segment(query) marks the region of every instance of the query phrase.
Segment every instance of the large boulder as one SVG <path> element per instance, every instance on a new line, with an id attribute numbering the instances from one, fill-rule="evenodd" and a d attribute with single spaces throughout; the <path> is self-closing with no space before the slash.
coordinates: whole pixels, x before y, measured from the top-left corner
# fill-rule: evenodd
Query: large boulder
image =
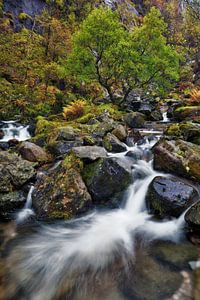
<path id="1" fill-rule="evenodd" d="M 33 207 L 36 213 L 36 216 L 40 219 L 46 220 L 53 219 L 69 219 L 77 215 L 86 211 L 91 205 L 91 197 L 88 192 L 86 187 L 78 170 L 72 165 L 76 163 L 73 162 L 68 156 L 67 160 L 61 163 L 44 174 L 38 177 L 33 193 L 32 197 L 33 203 Z"/>
<path id="2" fill-rule="evenodd" d="M 58 129 L 57 136 L 56 140 L 72 141 L 75 140 L 77 134 L 76 133 L 72 126 L 65 126 L 67 127 L 62 127 Z"/>
<path id="3" fill-rule="evenodd" d="M 174 112 L 174 117 L 177 121 L 188 120 L 190 121 L 191 120 L 199 119 L 200 115 L 200 106 L 181 106 L 183 107 L 178 107 Z"/>
<path id="4" fill-rule="evenodd" d="M 157 170 L 166 172 L 182 176 L 188 178 L 192 178 L 200 182 L 200 146 L 181 140 L 173 140 L 169 141 L 162 138 L 153 148 L 154 158 L 154 168 Z"/>
<path id="5" fill-rule="evenodd" d="M 191 207 L 186 213 L 185 216 L 185 220 L 188 224 L 188 225 L 194 229 L 198 230 L 199 232 L 200 230 L 200 201 L 199 201 Z"/>
<path id="6" fill-rule="evenodd" d="M 170 178 L 168 177 L 156 176 L 149 186 L 146 198 L 147 206 L 151 213 L 164 217 L 171 216 L 175 217 L 179 217 L 187 208 L 197 201 L 198 197 L 198 192 L 191 185 L 187 184 L 182 180 L 174 177 Z"/>
<path id="7" fill-rule="evenodd" d="M 112 152 L 125 152 L 127 149 L 126 145 L 124 143 L 120 142 L 120 140 L 114 135 L 110 133 L 109 133 L 104 137 L 103 144 L 103 145 L 107 151 Z"/>
<path id="8" fill-rule="evenodd" d="M 0 151 L 0 192 L 8 192 L 12 191 L 15 187 L 20 187 L 28 181 L 35 176 L 35 171 L 34 166 L 35 164 L 22 159 L 21 157 L 14 153 L 11 153 Z"/>
<path id="9" fill-rule="evenodd" d="M 49 155 L 44 149 L 37 145 L 33 143 L 29 142 L 23 142 L 19 147 L 19 152 L 24 159 L 33 162 L 46 162 L 50 159 Z"/>
<path id="10" fill-rule="evenodd" d="M 129 162 L 123 159 L 115 158 L 103 158 L 91 164 L 85 166 L 83 172 L 83 177 L 85 181 L 89 191 L 92 196 L 93 200 L 97 203 L 105 203 L 109 204 L 109 200 L 115 197 L 116 194 L 121 192 L 125 190 L 132 181 L 132 173 L 131 168 Z"/>
<path id="11" fill-rule="evenodd" d="M 187 141 L 200 145 L 200 127 L 196 124 L 191 123 L 193 122 L 183 122 L 179 123 L 172 124 L 165 130 L 165 134 L 171 136 L 177 137 L 178 138 L 182 138 Z"/>
<path id="12" fill-rule="evenodd" d="M 141 113 L 137 112 L 133 112 L 129 113 L 124 116 L 124 120 L 127 125 L 131 128 L 140 128 L 144 127 L 145 119 L 145 115 Z"/>
<path id="13" fill-rule="evenodd" d="M 83 140 L 78 138 L 76 140 L 72 141 L 55 141 L 48 144 L 47 148 L 48 150 L 52 155 L 58 157 L 56 156 L 62 157 L 69 153 L 73 147 L 78 147 L 83 145 Z"/>
<path id="14" fill-rule="evenodd" d="M 123 142 L 124 141 L 126 140 L 127 136 L 127 131 L 125 127 L 123 125 L 119 124 L 120 125 L 117 125 L 115 129 L 112 131 L 112 134 L 116 136 L 119 140 Z"/>
<path id="15" fill-rule="evenodd" d="M 10 219 L 14 218 L 14 213 L 18 210 L 22 208 L 23 208 L 24 204 L 25 204 L 26 198 L 23 192 L 19 191 L 14 191 L 16 192 L 4 193 L 0 193 L 0 217 L 4 219 Z"/>
<path id="16" fill-rule="evenodd" d="M 72 148 L 72 152 L 78 157 L 81 159 L 85 159 L 91 161 L 97 160 L 99 158 L 103 158 L 107 157 L 107 153 L 105 149 L 103 147 L 95 146 L 79 146 L 81 147 L 76 147 Z"/>

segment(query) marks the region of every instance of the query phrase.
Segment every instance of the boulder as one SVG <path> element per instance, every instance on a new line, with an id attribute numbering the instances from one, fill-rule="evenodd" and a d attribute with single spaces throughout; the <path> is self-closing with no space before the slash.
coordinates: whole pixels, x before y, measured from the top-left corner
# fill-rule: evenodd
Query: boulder
<path id="1" fill-rule="evenodd" d="M 109 200 L 111 200 L 116 194 L 125 190 L 132 181 L 132 174 L 131 167 L 129 162 L 123 159 L 117 158 L 102 158 L 95 162 L 87 165 L 86 164 L 83 170 L 83 178 L 93 199 L 97 203 L 102 203 L 109 204 Z"/>
<path id="2" fill-rule="evenodd" d="M 123 125 L 119 124 L 112 132 L 112 134 L 116 136 L 119 140 L 123 142 L 123 140 L 124 142 L 127 136 L 127 131 L 125 127 Z"/>
<path id="3" fill-rule="evenodd" d="M 174 174 L 188 178 L 192 178 L 200 182 L 200 146 L 181 140 L 173 140 L 169 141 L 162 138 L 153 148 L 154 158 L 154 168 L 157 170 L 166 172 Z"/>
<path id="4" fill-rule="evenodd" d="M 26 197 L 25 197 L 23 192 L 19 191 L 14 191 L 16 192 L 4 193 L 0 193 L 0 217 L 4 219 L 9 220 L 14 218 L 14 213 L 17 213 L 15 212 L 23 207 L 26 201 Z"/>
<path id="5" fill-rule="evenodd" d="M 185 220 L 190 227 L 199 231 L 200 229 L 200 201 L 199 201 L 191 207 L 186 213 L 185 216 Z"/>
<path id="6" fill-rule="evenodd" d="M 69 153 L 73 147 L 78 147 L 83 145 L 83 140 L 77 138 L 76 140 L 72 141 L 57 141 L 50 143 L 47 147 L 47 148 L 52 155 L 57 156 L 63 156 Z"/>
<path id="7" fill-rule="evenodd" d="M 36 173 L 34 168 L 35 164 L 22 159 L 21 157 L 14 153 L 10 153 L 2 151 L 0 151 L 0 192 L 7 192 L 12 191 L 14 187 L 20 187 L 26 183 L 28 181 L 35 176 Z"/>
<path id="8" fill-rule="evenodd" d="M 178 107 L 174 112 L 174 117 L 177 121 L 188 120 L 190 121 L 200 117 L 200 106 L 181 106 L 183 107 Z"/>
<path id="9" fill-rule="evenodd" d="M 72 148 L 72 152 L 78 157 L 82 159 L 86 159 L 92 161 L 97 160 L 99 158 L 103 158 L 107 157 L 107 153 L 106 151 L 103 147 L 95 146 L 79 146 L 81 147 L 76 147 Z"/>
<path id="10" fill-rule="evenodd" d="M 112 152 L 125 152 L 127 149 L 126 145 L 124 143 L 120 142 L 120 140 L 114 135 L 110 133 L 109 133 L 104 137 L 103 141 L 103 145 L 107 151 Z"/>
<path id="11" fill-rule="evenodd" d="M 44 220 L 57 219 L 70 219 L 75 216 L 86 211 L 92 204 L 91 197 L 88 192 L 86 187 L 78 170 L 72 167 L 73 166 L 69 167 L 64 161 L 56 167 L 51 169 L 47 172 L 39 177 L 36 182 L 32 197 L 33 205 L 37 218 Z"/>
<path id="12" fill-rule="evenodd" d="M 76 134 L 74 128 L 70 126 L 66 126 L 66 127 L 59 128 L 57 138 L 56 140 L 63 141 L 74 141 L 76 138 Z"/>
<path id="13" fill-rule="evenodd" d="M 8 142 L 0 142 L 0 149 L 3 150 L 8 150 L 9 148 L 10 147 Z"/>
<path id="14" fill-rule="evenodd" d="M 33 143 L 29 142 L 24 142 L 20 144 L 19 148 L 19 152 L 23 158 L 24 159 L 33 162 L 47 162 L 50 158 L 48 154 L 44 149 L 37 145 Z"/>
<path id="15" fill-rule="evenodd" d="M 162 121 L 163 119 L 161 112 L 158 110 L 154 111 L 152 111 L 149 117 L 150 120 L 153 121 Z"/>
<path id="16" fill-rule="evenodd" d="M 200 145 L 200 127 L 196 124 L 191 123 L 193 122 L 182 122 L 180 123 L 172 124 L 166 129 L 165 134 L 171 136 L 177 137 L 178 138 L 182 138 L 187 141 Z"/>
<path id="17" fill-rule="evenodd" d="M 127 125 L 131 128 L 140 128 L 144 127 L 145 119 L 145 115 L 141 113 L 137 112 L 133 112 L 129 113 L 124 116 L 124 120 Z"/>
<path id="18" fill-rule="evenodd" d="M 143 114 L 147 116 L 150 116 L 152 111 L 153 111 L 154 108 L 152 104 L 148 103 L 142 103 L 138 111 Z"/>
<path id="19" fill-rule="evenodd" d="M 190 185 L 185 183 L 183 180 L 173 177 L 169 178 L 169 177 L 156 176 L 149 186 L 148 191 L 146 197 L 147 206 L 151 213 L 158 215 L 162 217 L 167 217 L 169 216 L 178 217 L 190 206 L 197 201 L 198 197 L 198 192 Z"/>

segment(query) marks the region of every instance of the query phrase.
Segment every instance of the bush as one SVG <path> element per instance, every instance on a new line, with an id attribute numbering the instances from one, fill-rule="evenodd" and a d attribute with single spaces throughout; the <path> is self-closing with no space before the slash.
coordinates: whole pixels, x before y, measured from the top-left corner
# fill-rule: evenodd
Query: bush
<path id="1" fill-rule="evenodd" d="M 190 105 L 200 105 L 200 89 L 196 89 L 198 88 L 194 89 L 190 92 L 190 98 L 188 102 Z"/>
<path id="2" fill-rule="evenodd" d="M 86 106 L 86 102 L 82 100 L 77 100 L 75 101 L 63 108 L 63 115 L 66 120 L 73 120 L 82 117 L 84 113 L 84 110 Z"/>

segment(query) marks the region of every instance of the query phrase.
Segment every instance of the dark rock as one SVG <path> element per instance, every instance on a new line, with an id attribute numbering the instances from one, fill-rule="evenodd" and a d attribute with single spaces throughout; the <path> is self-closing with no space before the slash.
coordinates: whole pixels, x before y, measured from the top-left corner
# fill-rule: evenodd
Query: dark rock
<path id="1" fill-rule="evenodd" d="M 110 133 L 109 133 L 104 137 L 103 144 L 104 146 L 107 151 L 112 152 L 125 152 L 127 149 L 126 145 L 124 143 L 120 142 L 120 140 L 114 135 Z"/>
<path id="2" fill-rule="evenodd" d="M 8 141 L 9 147 L 14 147 L 19 144 L 19 141 L 16 139 L 12 139 Z"/>
<path id="3" fill-rule="evenodd" d="M 199 201 L 191 207 L 186 213 L 185 216 L 185 220 L 188 224 L 188 225 L 194 229 L 198 230 L 199 232 L 200 228 L 200 201 Z"/>
<path id="4" fill-rule="evenodd" d="M 185 106 L 187 107 L 182 106 L 184 107 L 178 107 L 174 112 L 174 116 L 175 120 L 179 121 L 186 120 L 190 121 L 200 117 L 200 107 L 198 106 L 193 106 L 189 107 Z"/>
<path id="5" fill-rule="evenodd" d="M 157 170 L 167 172 L 188 178 L 193 178 L 200 182 L 200 146 L 184 141 L 179 139 L 180 140 L 173 140 L 169 141 L 165 140 L 161 140 L 153 147 L 154 159 L 154 168 Z"/>
<path id="6" fill-rule="evenodd" d="M 0 216 L 4 219 L 13 219 L 14 217 L 14 215 L 13 215 L 15 212 L 23 207 L 26 201 L 26 197 L 24 196 L 23 192 L 19 191 L 14 191 L 16 192 L 4 193 L 0 193 Z"/>
<path id="7" fill-rule="evenodd" d="M 3 150 L 8 150 L 9 148 L 9 143 L 7 142 L 0 142 L 0 149 Z"/>
<path id="8" fill-rule="evenodd" d="M 14 153 L 10 153 L 2 151 L 0 151 L 0 192 L 8 192 L 13 190 L 13 187 L 20 187 L 28 181 L 35 176 L 34 164 L 25 160 L 24 160 L 16 154 Z"/>
<path id="9" fill-rule="evenodd" d="M 125 115 L 124 120 L 127 125 L 132 128 L 140 128 L 144 127 L 145 120 L 145 116 L 143 114 L 136 112 L 132 112 Z"/>
<path id="10" fill-rule="evenodd" d="M 143 139 L 143 138 L 139 131 L 137 130 L 132 129 L 130 130 L 129 131 L 128 137 L 131 138 L 132 138 L 133 142 L 136 143 Z"/>
<path id="11" fill-rule="evenodd" d="M 74 141 L 56 141 L 49 144 L 48 147 L 47 147 L 50 153 L 55 156 L 62 156 L 69 153 L 73 147 L 78 147 L 83 145 L 83 141 L 82 139 L 78 139 Z"/>
<path id="12" fill-rule="evenodd" d="M 144 103 L 142 102 L 140 107 L 138 111 L 143 114 L 147 116 L 150 116 L 154 108 L 152 104 L 148 103 Z"/>
<path id="13" fill-rule="evenodd" d="M 149 117 L 150 120 L 153 121 L 161 121 L 163 119 L 162 115 L 160 111 L 152 111 Z"/>
<path id="14" fill-rule="evenodd" d="M 45 162 L 49 161 L 50 158 L 48 154 L 45 150 L 33 143 L 29 142 L 23 142 L 19 147 L 19 152 L 24 159 L 33 162 Z"/>
<path id="15" fill-rule="evenodd" d="M 171 216 L 175 217 L 179 217 L 187 208 L 197 201 L 198 197 L 198 192 L 190 185 L 175 177 L 170 178 L 159 176 L 153 180 L 149 186 L 148 191 L 146 197 L 147 206 L 151 213 L 164 217 Z"/>
<path id="16" fill-rule="evenodd" d="M 36 183 L 33 193 L 32 197 L 33 201 L 33 205 L 36 215 L 40 219 L 46 220 L 53 219 L 69 219 L 77 215 L 86 211 L 91 205 L 91 198 L 83 181 L 81 176 L 77 170 L 69 167 L 62 163 L 45 174 L 39 177 Z"/>
<path id="17" fill-rule="evenodd" d="M 127 131 L 125 127 L 123 125 L 119 124 L 112 132 L 112 134 L 116 136 L 120 141 L 124 142 L 127 136 Z"/>
<path id="18" fill-rule="evenodd" d="M 85 166 L 83 172 L 83 177 L 85 181 L 89 191 L 92 196 L 93 200 L 98 203 L 109 203 L 109 200 L 116 195 L 116 194 L 125 190 L 132 181 L 132 174 L 131 167 L 129 162 L 123 159 L 115 158 L 103 158 L 91 164 Z"/>
<path id="19" fill-rule="evenodd" d="M 103 147 L 93 146 L 79 146 L 81 147 L 76 147 L 72 148 L 72 152 L 78 157 L 82 159 L 86 159 L 92 161 L 97 160 L 99 158 L 103 158 L 107 157 L 107 153 L 105 149 Z"/>
<path id="20" fill-rule="evenodd" d="M 4 131 L 0 129 L 0 141 L 4 136 Z"/>
<path id="21" fill-rule="evenodd" d="M 143 152 L 138 149 L 138 151 L 128 151 L 126 154 L 126 156 L 131 158 L 136 161 L 139 160 L 141 160 L 143 156 Z"/>

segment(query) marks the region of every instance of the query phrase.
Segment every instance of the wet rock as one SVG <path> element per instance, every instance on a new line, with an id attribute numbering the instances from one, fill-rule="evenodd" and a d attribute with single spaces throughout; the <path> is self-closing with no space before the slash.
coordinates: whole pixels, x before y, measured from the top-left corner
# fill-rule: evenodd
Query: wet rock
<path id="1" fill-rule="evenodd" d="M 8 192 L 13 190 L 13 187 L 20 187 L 36 175 L 34 174 L 36 173 L 34 168 L 35 164 L 22 159 L 21 157 L 14 153 L 11 153 L 0 151 L 0 192 Z"/>
<path id="2" fill-rule="evenodd" d="M 138 130 L 130 129 L 132 130 L 129 130 L 128 138 L 131 138 L 134 143 L 136 143 L 143 139 L 142 135 L 141 134 Z"/>
<path id="3" fill-rule="evenodd" d="M 103 158 L 91 164 L 85 166 L 83 172 L 83 176 L 84 180 L 93 199 L 97 203 L 109 203 L 109 200 L 116 195 L 116 194 L 125 190 L 132 181 L 132 174 L 131 167 L 129 162 L 123 159 L 115 158 Z"/>
<path id="4" fill-rule="evenodd" d="M 170 178 L 158 176 L 150 183 L 146 197 L 147 207 L 149 208 L 150 212 L 160 216 L 165 217 L 169 216 L 178 217 L 190 206 L 197 201 L 198 197 L 198 192 L 190 185 L 175 177 Z"/>
<path id="5" fill-rule="evenodd" d="M 46 220 L 53 219 L 70 219 L 75 216 L 86 211 L 91 205 L 91 197 L 88 192 L 86 187 L 78 170 L 72 167 L 70 167 L 63 162 L 63 163 L 52 169 L 48 172 L 39 177 L 36 183 L 33 193 L 32 197 L 33 201 L 33 205 L 36 215 L 40 219 Z"/>
<path id="6" fill-rule="evenodd" d="M 170 141 L 162 139 L 153 147 L 154 159 L 154 168 L 157 170 L 167 172 L 178 175 L 188 178 L 192 178 L 200 182 L 200 146 L 181 140 L 172 140 Z"/>
<path id="7" fill-rule="evenodd" d="M 153 121 L 161 121 L 163 119 L 162 115 L 160 111 L 152 111 L 149 117 L 150 120 Z"/>
<path id="8" fill-rule="evenodd" d="M 0 149 L 3 150 L 8 150 L 9 148 L 9 143 L 7 142 L 0 142 Z"/>
<path id="9" fill-rule="evenodd" d="M 4 136 L 4 131 L 0 129 L 0 138 L 1 140 Z"/>
<path id="10" fill-rule="evenodd" d="M 29 142 L 23 142 L 19 147 L 19 152 L 23 158 L 24 159 L 33 162 L 47 162 L 50 158 L 48 154 L 44 149 L 37 145 L 33 143 Z"/>
<path id="11" fill-rule="evenodd" d="M 69 153 L 73 147 L 78 147 L 83 145 L 83 140 L 81 139 L 77 139 L 74 141 L 57 141 L 50 143 L 47 147 L 47 148 L 52 155 L 57 156 L 63 156 Z"/>
<path id="12" fill-rule="evenodd" d="M 97 160 L 99 158 L 103 158 L 107 157 L 107 153 L 105 149 L 103 147 L 93 146 L 79 146 L 81 147 L 76 147 L 72 148 L 72 152 L 78 157 L 82 159 L 86 159 L 92 161 Z"/>
<path id="13" fill-rule="evenodd" d="M 153 105 L 152 105 L 149 103 L 141 103 L 141 105 L 138 111 L 143 114 L 147 116 L 150 116 L 154 108 Z"/>
<path id="14" fill-rule="evenodd" d="M 0 217 L 7 220 L 14 219 L 14 213 L 17 213 L 15 212 L 23 207 L 26 201 L 26 197 L 25 197 L 23 192 L 19 191 L 14 191 L 16 192 L 4 193 L 0 193 Z"/>
<path id="15" fill-rule="evenodd" d="M 9 147 L 14 147 L 19 144 L 19 141 L 16 139 L 12 139 L 8 141 Z"/>
<path id="16" fill-rule="evenodd" d="M 132 128 L 140 128 L 144 127 L 145 119 L 145 115 L 144 115 L 141 113 L 136 112 L 132 112 L 125 115 L 124 120 L 127 125 Z"/>
<path id="17" fill-rule="evenodd" d="M 121 142 L 120 141 L 116 136 L 110 133 L 109 133 L 104 137 L 103 141 L 103 145 L 107 151 L 112 152 L 122 152 L 126 151 L 127 148 L 125 144 Z"/>
<path id="18" fill-rule="evenodd" d="M 124 142 L 127 136 L 127 131 L 125 127 L 123 125 L 119 124 L 112 132 L 112 134 L 116 136 L 119 140 L 123 142 L 123 140 Z"/>
<path id="19" fill-rule="evenodd" d="M 185 220 L 188 224 L 188 225 L 194 229 L 198 230 L 199 232 L 200 228 L 200 201 L 199 201 L 191 207 L 186 213 L 185 216 Z"/>

